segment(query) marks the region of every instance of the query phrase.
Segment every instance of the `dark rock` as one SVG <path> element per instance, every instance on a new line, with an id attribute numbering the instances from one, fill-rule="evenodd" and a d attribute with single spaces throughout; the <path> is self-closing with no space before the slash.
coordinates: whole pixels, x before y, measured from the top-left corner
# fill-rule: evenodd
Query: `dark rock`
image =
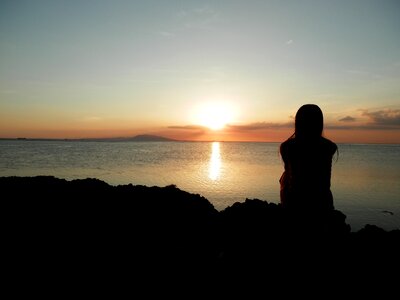
<path id="1" fill-rule="evenodd" d="M 33 276 L 37 270 L 58 276 L 73 273 L 75 277 L 82 279 L 88 276 L 100 277 L 125 272 L 142 276 L 148 272 L 152 274 L 162 272 L 170 275 L 172 271 L 183 276 L 205 269 L 210 277 L 237 273 L 229 271 L 242 267 L 261 270 L 268 270 L 268 274 L 280 274 L 285 270 L 311 270 L 316 274 L 335 270 L 340 272 L 344 269 L 361 270 L 367 260 L 369 265 L 382 267 L 381 271 L 398 263 L 400 231 L 396 230 L 388 232 L 376 226 L 368 225 L 356 233 L 350 231 L 350 226 L 345 222 L 346 216 L 339 211 L 287 210 L 276 204 L 256 199 L 234 204 L 219 213 L 205 197 L 182 191 L 175 186 L 153 187 L 127 185 L 111 186 L 97 179 L 67 180 L 44 176 L 32 177 L 0 177 L 1 203 L 4 224 L 3 255 L 12 264 L 11 273 L 23 270 Z"/>

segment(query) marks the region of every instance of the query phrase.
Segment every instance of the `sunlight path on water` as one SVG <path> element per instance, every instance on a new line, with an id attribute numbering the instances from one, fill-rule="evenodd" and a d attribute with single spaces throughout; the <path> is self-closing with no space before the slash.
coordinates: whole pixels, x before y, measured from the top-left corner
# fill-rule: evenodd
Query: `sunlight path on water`
<path id="1" fill-rule="evenodd" d="M 210 161 L 209 178 L 214 181 L 218 180 L 220 176 L 221 172 L 221 160 L 220 147 L 220 143 L 218 142 L 213 142 L 211 145 L 212 148 Z"/>

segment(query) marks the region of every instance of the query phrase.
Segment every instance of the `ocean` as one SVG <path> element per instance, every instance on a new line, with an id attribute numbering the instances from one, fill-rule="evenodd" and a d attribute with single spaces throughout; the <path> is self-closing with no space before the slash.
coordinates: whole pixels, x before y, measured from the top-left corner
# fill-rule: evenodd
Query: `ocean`
<path id="1" fill-rule="evenodd" d="M 279 143 L 215 142 L 115 142 L 0 140 L 0 176 L 26 176 L 49 175 L 67 179 L 98 178 L 112 185 L 128 184 L 154 186 L 164 186 L 172 184 L 183 190 L 204 196 L 219 210 L 238 202 L 256 198 L 270 202 L 279 203 L 279 179 L 283 171 L 283 163 L 279 155 Z M 356 231 L 368 224 L 376 225 L 387 230 L 400 229 L 400 145 L 362 144 L 339 144 L 339 157 L 334 159 L 332 167 L 332 188 L 335 208 L 347 215 L 346 222 L 351 225 L 352 231 Z"/>

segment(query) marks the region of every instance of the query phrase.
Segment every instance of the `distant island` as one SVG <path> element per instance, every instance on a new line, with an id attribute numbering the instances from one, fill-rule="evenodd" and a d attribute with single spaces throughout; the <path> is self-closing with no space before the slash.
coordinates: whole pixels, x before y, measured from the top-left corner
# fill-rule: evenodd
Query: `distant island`
<path id="1" fill-rule="evenodd" d="M 104 138 L 92 138 L 70 139 L 62 139 L 40 138 L 26 138 L 22 137 L 16 138 L 0 138 L 0 140 L 7 140 L 30 141 L 84 141 L 107 142 L 126 142 L 130 141 L 135 142 L 167 142 L 180 141 L 178 140 L 172 139 L 160 136 L 154 135 L 143 134 L 141 135 L 137 135 L 133 137 L 126 137 Z"/>
<path id="2" fill-rule="evenodd" d="M 95 141 L 116 142 L 167 142 L 178 141 L 176 140 L 160 136 L 154 135 L 142 134 L 144 135 L 137 135 L 133 137 L 126 137 L 106 138 L 93 138 L 81 139 L 77 139 L 75 140 L 82 141 Z"/>

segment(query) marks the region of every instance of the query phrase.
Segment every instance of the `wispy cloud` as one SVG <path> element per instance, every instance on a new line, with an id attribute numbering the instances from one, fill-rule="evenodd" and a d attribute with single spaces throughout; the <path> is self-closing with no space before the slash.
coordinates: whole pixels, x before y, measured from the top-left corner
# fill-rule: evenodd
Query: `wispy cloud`
<path id="1" fill-rule="evenodd" d="M 176 36 L 176 33 L 168 31 L 160 31 L 157 33 L 163 37 L 168 38 L 172 38 Z"/>
<path id="2" fill-rule="evenodd" d="M 294 128 L 294 124 L 290 122 L 284 123 L 261 122 L 255 122 L 257 123 L 252 123 L 240 125 L 229 125 L 228 124 L 227 129 L 233 131 L 249 131 L 262 130 L 271 129 L 290 128 Z"/>
<path id="3" fill-rule="evenodd" d="M 169 129 L 187 130 L 202 130 L 206 131 L 207 129 L 206 127 L 199 125 L 185 125 L 183 126 L 168 126 Z"/>
<path id="4" fill-rule="evenodd" d="M 287 41 L 286 40 L 286 45 L 290 45 L 293 44 L 294 41 L 291 39 Z"/>
<path id="5" fill-rule="evenodd" d="M 400 109 L 387 109 L 383 110 L 375 111 L 369 112 L 371 111 L 365 110 L 362 114 L 362 115 L 367 117 L 370 119 L 371 123 L 380 126 L 396 126 L 400 128 Z"/>
<path id="6" fill-rule="evenodd" d="M 202 30 L 207 29 L 212 29 L 215 24 L 219 23 L 222 19 L 219 13 L 210 6 L 206 4 L 206 6 L 188 9 L 182 9 L 176 12 L 174 16 L 175 24 L 161 30 L 154 32 L 158 35 L 166 39 L 171 39 L 186 33 L 194 29 Z"/>
<path id="7" fill-rule="evenodd" d="M 346 117 L 339 119 L 339 121 L 344 122 L 355 122 L 356 120 L 356 118 L 350 116 L 346 116 Z"/>
<path id="8" fill-rule="evenodd" d="M 255 123 L 251 123 L 238 125 L 230 124 L 226 125 L 224 132 L 232 132 L 236 133 L 247 132 L 261 131 L 266 130 L 277 129 L 294 128 L 294 124 L 290 122 L 284 123 L 260 122 Z M 196 131 L 204 133 L 211 131 L 209 128 L 204 126 L 198 125 L 185 125 L 183 126 L 169 126 L 168 129 L 182 130 L 191 131 Z"/>
<path id="9" fill-rule="evenodd" d="M 342 125 L 332 124 L 328 124 L 324 126 L 325 129 L 334 130 L 399 130 L 400 126 L 382 126 L 374 124 L 370 123 L 372 124 L 351 125 Z"/>
<path id="10" fill-rule="evenodd" d="M 220 14 L 211 7 L 207 5 L 205 6 L 196 8 L 189 10 L 180 10 L 177 14 L 178 18 L 182 20 L 184 27 L 189 29 L 193 28 L 198 29 L 211 29 L 212 25 L 220 21 Z"/>
<path id="11" fill-rule="evenodd" d="M 344 125 L 337 123 L 326 124 L 325 129 L 342 130 L 400 130 L 400 109 L 385 109 L 372 111 L 365 109 L 363 109 L 359 118 L 355 118 L 351 116 L 347 116 L 339 120 L 339 122 L 347 123 L 347 125 Z"/>
<path id="12" fill-rule="evenodd" d="M 181 126 L 177 125 L 179 126 L 171 126 L 167 127 L 168 130 L 174 132 L 174 137 L 175 135 L 177 139 L 197 139 L 202 136 L 206 135 L 210 130 L 210 129 L 206 127 L 198 125 L 187 125 Z"/>
<path id="13" fill-rule="evenodd" d="M 324 128 L 328 130 L 400 130 L 400 109 L 385 109 L 376 111 L 362 110 L 361 116 L 356 118 L 349 115 L 338 120 L 338 121 L 331 123 L 326 123 Z M 286 129 L 294 130 L 294 120 L 287 122 L 260 122 L 241 124 L 228 124 L 224 130 L 226 133 L 239 134 L 257 134 L 265 132 L 270 132 L 276 130 L 288 130 Z M 172 129 L 200 135 L 211 132 L 209 128 L 199 125 L 187 125 L 183 126 L 169 126 L 168 129 Z"/>

